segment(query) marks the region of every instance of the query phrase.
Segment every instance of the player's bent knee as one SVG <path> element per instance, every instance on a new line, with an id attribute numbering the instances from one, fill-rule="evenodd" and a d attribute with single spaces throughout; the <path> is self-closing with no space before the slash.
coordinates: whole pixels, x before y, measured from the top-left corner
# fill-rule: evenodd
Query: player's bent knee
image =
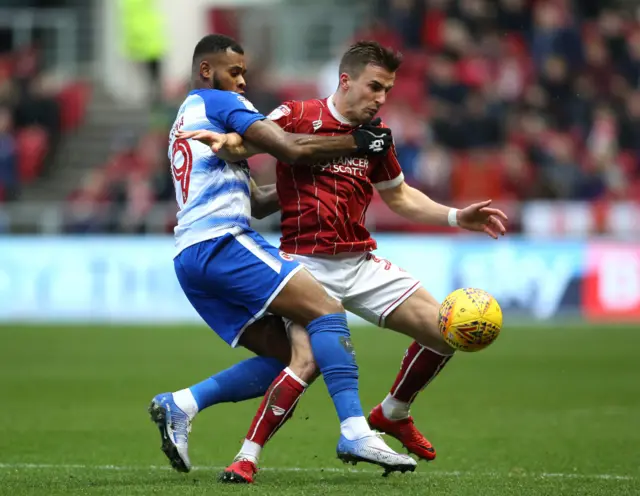
<path id="1" fill-rule="evenodd" d="M 292 341 L 292 346 L 291 361 L 288 368 L 295 373 L 299 378 L 308 384 L 314 379 L 317 374 L 318 369 L 310 346 L 296 346 Z"/>
<path id="2" fill-rule="evenodd" d="M 316 307 L 319 313 L 318 317 L 325 315 L 341 313 L 345 313 L 345 309 L 341 303 L 333 298 L 327 295 L 327 297 L 323 303 L 323 304 Z"/>
<path id="3" fill-rule="evenodd" d="M 319 371 L 313 356 L 310 356 L 306 355 L 301 357 L 294 355 L 290 364 L 289 367 L 298 377 L 306 383 L 309 384 L 319 375 Z"/>
<path id="4" fill-rule="evenodd" d="M 314 359 L 310 338 L 305 328 L 292 322 L 288 322 L 287 329 L 291 346 L 291 360 L 289 364 L 289 368 L 304 381 L 308 384 L 314 380 L 318 374 L 318 369 Z"/>

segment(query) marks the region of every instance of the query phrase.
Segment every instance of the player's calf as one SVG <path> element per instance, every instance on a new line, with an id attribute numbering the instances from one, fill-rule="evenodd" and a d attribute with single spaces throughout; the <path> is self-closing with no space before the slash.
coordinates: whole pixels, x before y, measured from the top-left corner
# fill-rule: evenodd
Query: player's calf
<path id="1" fill-rule="evenodd" d="M 371 411 L 368 420 L 372 428 L 395 437 L 411 452 L 423 459 L 432 460 L 436 455 L 435 450 L 431 444 L 416 427 L 410 414 L 410 408 L 419 393 L 427 387 L 438 375 L 453 356 L 454 350 L 445 343 L 439 332 L 437 324 L 439 304 L 424 288 L 420 288 L 399 306 L 386 318 L 385 325 L 389 328 L 407 335 L 415 339 L 404 354 L 400 369 L 388 394 L 382 402 Z"/>
<path id="2" fill-rule="evenodd" d="M 308 384 L 301 379 L 289 368 L 285 368 L 275 380 L 265 395 L 254 418 L 240 451 L 231 465 L 220 474 L 219 481 L 235 483 L 240 482 L 252 483 L 257 470 L 258 463 L 261 452 L 267 442 L 287 421 L 292 415 L 300 398 L 307 388 Z"/>
<path id="3" fill-rule="evenodd" d="M 288 332 L 291 345 L 291 362 L 274 381 L 265 395 L 256 414 L 240 451 L 230 466 L 221 473 L 219 478 L 220 482 L 236 483 L 241 482 L 252 483 L 257 470 L 260 454 L 266 443 L 292 416 L 300 398 L 310 383 L 318 376 L 317 368 L 314 361 L 308 334 L 304 328 L 288 321 Z"/>
<path id="4" fill-rule="evenodd" d="M 311 274 L 304 270 L 294 275 L 286 286 L 271 304 L 270 311 L 283 316 L 306 327 L 314 357 L 319 369 L 323 376 L 341 423 L 341 432 L 349 438 L 358 439 L 372 434 L 362 411 L 358 388 L 358 369 L 343 306 L 340 302 L 330 297 L 325 290 Z"/>
<path id="5" fill-rule="evenodd" d="M 372 429 L 388 434 L 400 441 L 408 451 L 425 460 L 433 460 L 436 456 L 435 450 L 431 444 L 415 425 L 413 419 L 410 415 L 410 408 L 417 395 L 438 375 L 450 359 L 451 355 L 444 356 L 426 348 L 414 341 L 407 350 L 403 359 L 400 370 L 389 393 L 382 402 L 371 411 L 368 420 Z"/>

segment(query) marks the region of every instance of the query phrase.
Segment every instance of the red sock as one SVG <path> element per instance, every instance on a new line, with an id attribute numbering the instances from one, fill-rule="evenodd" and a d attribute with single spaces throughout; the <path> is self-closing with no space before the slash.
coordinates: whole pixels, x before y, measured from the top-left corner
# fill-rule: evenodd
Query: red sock
<path id="1" fill-rule="evenodd" d="M 262 446 L 272 437 L 275 433 L 291 416 L 299 399 L 306 389 L 307 385 L 286 367 L 273 382 L 263 399 L 258 410 L 247 435 L 246 439 Z"/>
<path id="2" fill-rule="evenodd" d="M 426 348 L 414 341 L 407 350 L 401 364 L 401 368 L 390 391 L 390 395 L 399 401 L 406 403 L 412 403 L 419 392 L 423 389 L 436 377 L 453 355 L 441 355 Z"/>

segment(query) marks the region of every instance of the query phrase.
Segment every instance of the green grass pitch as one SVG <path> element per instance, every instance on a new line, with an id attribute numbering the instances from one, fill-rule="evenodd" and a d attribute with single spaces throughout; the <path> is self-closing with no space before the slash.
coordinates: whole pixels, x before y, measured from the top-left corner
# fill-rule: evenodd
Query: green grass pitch
<path id="1" fill-rule="evenodd" d="M 187 476 L 171 472 L 159 448 L 159 437 L 145 410 L 155 393 L 182 388 L 247 356 L 243 350 L 230 350 L 205 327 L 0 326 L 0 403 L 3 421 L 0 433 L 0 494 L 15 496 L 26 494 L 101 494 L 116 495 L 179 494 L 257 494 L 300 495 L 331 494 L 538 495 L 640 495 L 640 327 L 584 327 L 506 328 L 497 342 L 484 352 L 458 355 L 417 400 L 413 409 L 414 419 L 438 449 L 437 461 L 419 464 L 416 473 L 381 478 L 381 470 L 361 464 L 353 472 L 334 457 L 339 425 L 323 383 L 319 382 L 304 396 L 294 417 L 266 448 L 255 486 L 223 486 L 215 481 L 219 468 L 231 461 L 241 443 L 259 400 L 213 407 L 200 415 L 194 423 L 189 450 L 197 469 Z M 361 373 L 361 398 L 367 411 L 384 397 L 392 383 L 409 339 L 374 328 L 354 329 L 354 340 Z"/>

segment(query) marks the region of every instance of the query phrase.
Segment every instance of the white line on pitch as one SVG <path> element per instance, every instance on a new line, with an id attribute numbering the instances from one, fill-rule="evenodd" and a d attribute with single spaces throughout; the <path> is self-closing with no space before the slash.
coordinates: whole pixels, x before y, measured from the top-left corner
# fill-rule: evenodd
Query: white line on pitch
<path id="1" fill-rule="evenodd" d="M 537 473 L 517 472 L 511 473 L 489 472 L 455 471 L 428 470 L 412 474 L 419 475 L 441 477 L 471 477 L 478 476 L 498 478 L 503 477 L 548 478 L 587 479 L 618 480 L 635 480 L 636 477 L 628 475 L 604 474 L 558 473 Z M 156 465 L 146 466 L 94 465 L 78 464 L 17 463 L 0 463 L 0 469 L 28 469 L 32 470 L 57 469 L 71 469 L 113 471 L 167 471 L 171 469 L 167 466 L 160 466 Z M 309 467 L 264 467 L 262 471 L 287 472 L 310 472 L 319 473 L 323 472 L 336 473 L 367 473 L 376 474 L 377 472 L 370 470 L 363 470 L 348 468 L 326 467 L 313 468 Z M 226 467 L 206 466 L 192 467 L 196 471 L 217 471 L 222 470 Z"/>

